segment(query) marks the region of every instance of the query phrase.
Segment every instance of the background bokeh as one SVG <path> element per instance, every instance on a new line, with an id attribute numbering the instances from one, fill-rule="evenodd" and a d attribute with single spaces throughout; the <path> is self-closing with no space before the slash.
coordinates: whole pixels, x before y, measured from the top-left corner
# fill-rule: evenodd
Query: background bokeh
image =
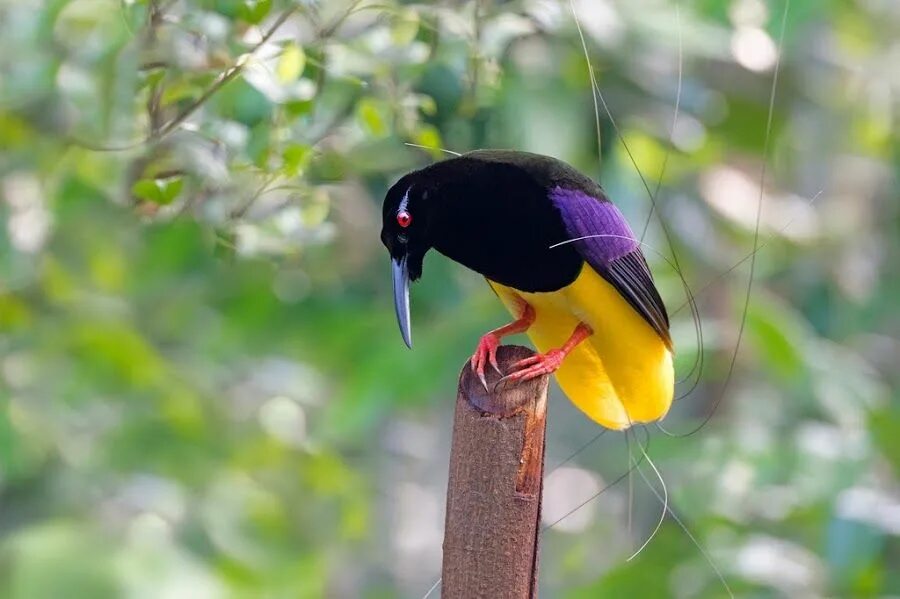
<path id="1" fill-rule="evenodd" d="M 698 297 L 704 340 L 698 344 L 689 309 L 678 310 L 673 322 L 680 376 L 689 375 L 699 351 L 704 358 L 701 381 L 664 421 L 674 435 L 692 430 L 718 405 L 707 425 L 691 436 L 670 439 L 654 427 L 638 433 L 667 483 L 671 507 L 739 595 L 757 597 L 874 597 L 900 594 L 900 266 L 900 202 L 898 196 L 900 5 L 894 0 L 792 0 L 782 28 L 785 0 L 583 0 L 575 2 L 598 84 L 614 121 L 600 108 L 602 152 L 598 151 L 588 67 L 567 0 L 403 2 L 326 0 L 0 0 L 0 590 L 4 598 L 422 597 L 439 575 L 449 434 L 457 373 L 481 333 L 507 318 L 482 280 L 436 254 L 427 258 L 424 280 L 413 287 L 414 352 L 404 348 L 394 322 L 387 257 L 378 240 L 381 198 L 396 177 L 453 151 L 503 146 L 555 155 L 598 179 L 640 232 L 651 205 L 638 171 L 655 194 L 685 278 Z M 637 559 L 625 561 L 656 526 L 662 506 L 635 473 L 543 534 L 541 585 L 544 597 L 722 597 L 726 593 L 698 547 L 670 517 Z M 552 390 L 544 518 L 552 523 L 626 471 L 629 456 L 622 433 L 607 433 L 558 470 L 549 471 L 597 434 L 598 428 Z M 760 200 L 760 245 L 743 339 L 730 382 L 727 374 L 739 332 L 750 261 L 750 250 Z M 647 254 L 672 313 L 685 301 L 679 278 L 659 253 Z M 671 260 L 671 250 L 654 215 L 646 242 Z M 781 57 L 769 129 L 769 101 Z"/>

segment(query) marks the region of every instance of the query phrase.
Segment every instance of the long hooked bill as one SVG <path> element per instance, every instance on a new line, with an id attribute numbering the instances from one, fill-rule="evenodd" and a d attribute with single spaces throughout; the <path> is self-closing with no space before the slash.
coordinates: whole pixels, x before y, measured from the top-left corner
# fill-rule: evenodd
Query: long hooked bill
<path id="1" fill-rule="evenodd" d="M 394 296 L 395 310 L 401 334 L 405 343 L 410 349 L 412 348 L 410 314 L 409 309 L 409 274 L 407 264 L 407 258 L 404 257 L 398 261 L 397 259 L 392 259 L 392 273 Z"/>

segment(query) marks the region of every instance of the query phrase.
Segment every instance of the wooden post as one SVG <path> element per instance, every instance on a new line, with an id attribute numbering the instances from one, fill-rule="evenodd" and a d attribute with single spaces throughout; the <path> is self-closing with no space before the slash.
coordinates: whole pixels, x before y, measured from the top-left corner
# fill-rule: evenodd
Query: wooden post
<path id="1" fill-rule="evenodd" d="M 544 376 L 521 384 L 502 385 L 493 392 L 486 391 L 467 363 L 460 376 L 451 450 L 443 557 L 441 599 L 533 599 L 537 597 L 537 581 L 540 513 L 544 462 L 544 447 L 548 377 Z M 502 372 L 510 372 L 512 363 L 535 354 L 529 349 L 518 346 L 501 346 L 498 352 L 498 361 Z M 501 377 L 489 367 L 488 389 Z"/>

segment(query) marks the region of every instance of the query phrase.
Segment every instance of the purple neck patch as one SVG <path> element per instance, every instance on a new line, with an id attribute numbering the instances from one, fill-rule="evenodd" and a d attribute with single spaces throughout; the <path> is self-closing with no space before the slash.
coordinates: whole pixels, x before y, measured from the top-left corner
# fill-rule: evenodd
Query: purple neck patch
<path id="1" fill-rule="evenodd" d="M 633 232 L 622 214 L 612 202 L 600 200 L 581 191 L 556 187 L 550 191 L 549 198 L 561 214 L 566 231 L 572 239 L 587 237 L 573 242 L 579 252 L 593 266 L 603 266 L 635 250 L 639 245 Z"/>

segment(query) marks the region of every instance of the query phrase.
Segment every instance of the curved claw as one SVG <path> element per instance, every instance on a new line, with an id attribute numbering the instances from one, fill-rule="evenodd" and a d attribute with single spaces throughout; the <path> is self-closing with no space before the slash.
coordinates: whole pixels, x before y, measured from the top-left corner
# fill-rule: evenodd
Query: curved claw
<path id="1" fill-rule="evenodd" d="M 499 367 L 496 355 L 496 351 L 488 355 L 490 364 L 493 368 L 497 374 L 503 376 L 503 374 Z"/>
<path id="2" fill-rule="evenodd" d="M 498 374 L 502 374 L 499 368 L 496 355 L 497 349 L 500 344 L 500 340 L 499 336 L 492 332 L 483 335 L 470 361 L 472 371 L 475 373 L 485 389 L 488 390 L 488 386 L 485 375 L 485 368 L 486 364 L 490 364 Z"/>
<path id="3" fill-rule="evenodd" d="M 488 389 L 488 385 L 484 374 L 483 371 L 477 373 L 477 376 L 485 390 L 487 391 Z"/>

